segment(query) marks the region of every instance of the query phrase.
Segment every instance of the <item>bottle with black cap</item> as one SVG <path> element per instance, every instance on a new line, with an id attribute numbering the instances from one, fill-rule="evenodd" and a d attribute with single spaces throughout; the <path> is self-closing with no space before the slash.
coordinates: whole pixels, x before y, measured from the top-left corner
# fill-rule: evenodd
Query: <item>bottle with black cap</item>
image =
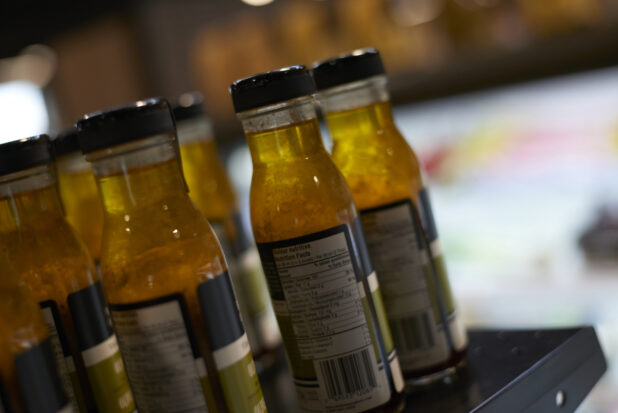
<path id="1" fill-rule="evenodd" d="M 39 303 L 48 327 L 61 382 L 74 407 L 80 411 L 92 411 L 120 413 L 134 413 L 135 407 L 115 335 L 109 319 L 107 306 L 96 270 L 85 246 L 77 237 L 73 229 L 64 218 L 55 178 L 55 171 L 48 136 L 42 135 L 0 145 L 0 250 L 6 253 L 14 271 L 21 277 Z"/>
<path id="2" fill-rule="evenodd" d="M 280 335 L 268 294 L 266 283 L 256 247 L 247 237 L 237 205 L 236 195 L 218 154 L 210 120 L 204 111 L 202 97 L 197 91 L 180 95 L 174 109 L 174 113 L 184 174 L 189 190 L 189 195 L 210 223 L 225 253 L 231 277 L 238 299 L 239 306 L 254 357 L 263 367 L 272 366 L 281 343 Z"/>
<path id="3" fill-rule="evenodd" d="M 235 81 L 230 89 L 236 112 L 243 125 L 253 162 L 250 206 L 252 226 L 291 368 L 301 408 L 307 411 L 338 411 L 342 412 L 393 411 L 400 408 L 403 381 L 384 312 L 378 281 L 371 269 L 353 199 L 343 177 L 329 157 L 322 143 L 312 95 L 316 91 L 310 74 L 304 66 L 293 66 Z"/>
<path id="4" fill-rule="evenodd" d="M 313 66 L 312 73 L 319 92 L 317 96 L 333 141 L 332 159 L 345 177 L 359 209 L 370 255 L 382 286 L 387 315 L 401 360 L 404 376 L 413 383 L 433 381 L 451 373 L 464 358 L 467 340 L 456 311 L 428 195 L 418 159 L 393 122 L 384 66 L 376 49 L 363 49 L 317 63 Z"/>
<path id="5" fill-rule="evenodd" d="M 84 158 L 79 147 L 77 136 L 77 132 L 73 127 L 59 134 L 52 142 L 53 152 L 56 158 L 58 186 L 67 221 L 74 227 L 86 245 L 95 263 L 99 262 L 103 222 L 103 212 L 102 205 L 90 165 Z"/>
<path id="6" fill-rule="evenodd" d="M 62 387 L 55 365 L 52 344 L 41 312 L 34 298 L 28 288 L 24 286 L 19 276 L 13 269 L 5 252 L 0 250 L 0 413 L 70 413 L 74 412 Z"/>
<path id="7" fill-rule="evenodd" d="M 104 206 L 104 222 L 101 267 L 102 278 L 110 303 L 110 308 L 138 408 L 142 412 L 207 412 L 262 412 L 266 410 L 249 345 L 239 313 L 223 253 L 209 224 L 189 198 L 181 169 L 175 125 L 170 105 L 165 99 L 155 98 L 138 101 L 129 105 L 87 115 L 78 122 L 80 147 L 92 165 Z"/>

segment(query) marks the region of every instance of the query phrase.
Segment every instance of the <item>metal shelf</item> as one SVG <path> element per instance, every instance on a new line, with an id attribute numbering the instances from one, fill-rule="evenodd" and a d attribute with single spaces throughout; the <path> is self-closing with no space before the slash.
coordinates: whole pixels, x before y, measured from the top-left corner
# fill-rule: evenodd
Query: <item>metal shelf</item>
<path id="1" fill-rule="evenodd" d="M 558 413 L 573 412 L 579 405 L 608 368 L 594 329 L 590 326 L 569 329 L 513 330 L 485 330 L 473 329 L 468 332 L 469 339 L 468 362 L 457 374 L 450 383 L 439 383 L 413 389 L 408 395 L 404 412 L 425 413 L 487 413 L 491 412 L 508 413 Z M 272 370 L 261 375 L 262 386 L 270 412 L 298 412 L 291 378 L 284 364 L 277 370 Z"/>

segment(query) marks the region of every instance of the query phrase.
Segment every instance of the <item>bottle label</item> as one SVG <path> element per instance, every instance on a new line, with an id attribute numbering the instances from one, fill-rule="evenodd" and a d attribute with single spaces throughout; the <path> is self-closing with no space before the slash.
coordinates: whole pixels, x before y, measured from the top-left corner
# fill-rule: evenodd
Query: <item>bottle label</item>
<path id="1" fill-rule="evenodd" d="M 266 411 L 265 404 L 252 356 L 248 339 L 244 329 L 228 271 L 199 285 L 197 291 L 206 330 L 213 353 L 213 356 L 228 408 L 232 412 L 253 412 L 258 413 Z"/>
<path id="2" fill-rule="evenodd" d="M 261 347 L 269 350 L 277 348 L 281 342 L 281 338 L 272 306 L 268 294 L 268 289 L 257 249 L 252 245 L 247 248 L 239 257 L 241 274 L 242 280 L 240 288 L 242 288 L 246 303 L 248 316 L 254 328 L 258 333 Z"/>
<path id="3" fill-rule="evenodd" d="M 71 406 L 75 411 L 79 411 L 77 399 L 75 391 L 76 386 L 79 386 L 79 380 L 74 361 L 72 357 L 69 342 L 61 321 L 57 304 L 52 300 L 49 300 L 39 303 L 48 331 L 49 339 L 62 389 L 67 396 Z"/>
<path id="4" fill-rule="evenodd" d="M 136 403 L 141 413 L 170 412 L 181 412 L 202 413 L 207 412 L 203 383 L 206 378 L 206 372 L 204 361 L 200 356 L 184 298 L 181 294 L 173 294 L 165 297 L 129 304 L 113 304 L 109 306 L 131 386 Z"/>
<path id="5" fill-rule="evenodd" d="M 374 315 L 383 341 L 387 359 L 390 369 L 394 388 L 398 394 L 404 389 L 404 382 L 398 356 L 394 344 L 387 317 L 380 286 L 379 285 L 376 273 L 373 269 L 364 235 L 360 218 L 356 217 L 353 222 L 352 229 L 358 250 L 356 255 L 359 259 L 359 265 L 367 276 L 366 281 L 367 286 L 359 282 L 359 287 L 365 308 L 365 311 L 370 314 L 371 310 L 369 301 L 369 297 L 365 295 L 368 290 L 375 313 Z M 372 324 L 370 326 L 372 337 L 376 335 Z M 378 349 L 375 345 L 376 354 L 378 354 Z M 380 368 L 382 368 L 382 360 L 380 360 Z"/>
<path id="6" fill-rule="evenodd" d="M 379 367 L 364 305 L 358 283 L 362 281 L 364 274 L 358 265 L 349 227 L 344 224 L 324 231 L 301 237 L 270 243 L 259 243 L 258 247 L 291 366 L 301 407 L 309 411 L 321 411 L 334 408 L 337 412 L 360 411 L 377 407 L 387 402 L 391 396 L 391 391 L 385 371 Z"/>
<path id="7" fill-rule="evenodd" d="M 461 320 L 456 316 L 455 303 L 449 281 L 445 262 L 432 209 L 428 190 L 425 187 L 420 190 L 418 195 L 419 205 L 418 212 L 423 230 L 429 244 L 429 251 L 424 255 L 430 257 L 432 262 L 428 269 L 432 269 L 434 276 L 430 285 L 430 291 L 435 291 L 433 295 L 439 294 L 442 301 L 442 305 L 447 315 L 447 319 L 446 323 L 441 323 L 442 331 L 445 327 L 451 335 L 454 349 L 461 352 L 467 345 L 467 337 Z"/>
<path id="8" fill-rule="evenodd" d="M 404 369 L 408 371 L 417 370 L 444 362 L 450 357 L 451 353 L 444 331 L 436 298 L 432 296 L 432 289 L 428 283 L 430 275 L 427 256 L 421 241 L 421 230 L 417 225 L 411 200 L 404 200 L 376 208 L 361 211 L 361 218 L 371 260 L 378 274 L 392 335 Z M 455 316 L 451 311 L 450 316 Z"/>
<path id="9" fill-rule="evenodd" d="M 69 294 L 68 303 L 76 331 L 80 349 L 90 384 L 99 411 L 113 413 L 128 413 L 135 412 L 136 407 L 126 373 L 123 361 L 120 353 L 116 336 L 113 332 L 111 320 L 100 282 L 97 282 L 79 291 Z"/>
<path id="10" fill-rule="evenodd" d="M 68 402 L 68 400 L 63 390 L 54 365 L 54 352 L 51 341 L 48 339 L 36 346 L 31 348 L 15 357 L 15 365 L 20 392 L 26 408 L 27 412 L 48 413 L 61 413 L 78 412 Z"/>

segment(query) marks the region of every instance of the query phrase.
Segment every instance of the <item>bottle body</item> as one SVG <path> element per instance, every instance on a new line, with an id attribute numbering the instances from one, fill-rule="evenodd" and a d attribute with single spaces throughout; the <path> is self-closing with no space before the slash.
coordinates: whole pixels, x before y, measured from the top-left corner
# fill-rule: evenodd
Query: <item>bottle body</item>
<path id="1" fill-rule="evenodd" d="M 3 253 L 0 259 L 0 410 L 4 412 L 25 413 L 44 412 L 42 413 L 72 412 L 69 402 L 64 393 L 53 362 L 52 348 L 40 310 L 30 291 L 25 287 L 9 263 L 8 257 Z"/>
<path id="2" fill-rule="evenodd" d="M 41 307 L 52 345 L 62 385 L 74 408 L 85 411 L 97 408 L 102 412 L 133 412 L 135 407 L 114 332 L 106 315 L 107 305 L 93 264 L 84 245 L 77 238 L 74 231 L 63 217 L 51 165 L 44 165 L 29 171 L 2 177 L 0 184 L 0 249 L 6 252 L 13 269 L 30 289 Z"/>
<path id="3" fill-rule="evenodd" d="M 352 412 L 395 409 L 399 401 L 398 393 L 402 387 L 398 361 L 384 316 L 379 286 L 364 255 L 364 244 L 353 200 L 343 178 L 329 158 L 321 142 L 312 100 L 304 99 L 283 109 L 242 119 L 254 164 L 251 188 L 251 217 L 253 229 L 301 406 L 305 411 L 322 411 L 334 409 Z"/>
<path id="4" fill-rule="evenodd" d="M 138 140 L 136 150 L 97 157 L 97 152 L 89 155 L 103 200 L 105 217 L 101 264 L 103 282 L 110 301 L 110 307 L 139 411 L 150 412 L 165 407 L 166 411 L 223 411 L 238 412 L 266 410 L 246 335 L 237 312 L 235 300 L 224 257 L 213 232 L 205 219 L 188 197 L 177 154 L 177 143 L 173 134 L 158 136 L 144 142 Z"/>
<path id="5" fill-rule="evenodd" d="M 247 242 L 237 205 L 234 191 L 217 153 L 216 144 L 210 133 L 206 119 L 200 118 L 178 122 L 178 132 L 183 170 L 189 189 L 189 195 L 211 225 L 226 256 L 230 274 L 239 303 L 241 313 L 254 357 L 259 359 L 278 348 L 281 340 L 268 295 L 267 287 L 255 245 Z"/>
<path id="6" fill-rule="evenodd" d="M 326 121 L 333 140 L 332 159 L 345 177 L 359 210 L 370 254 L 382 286 L 386 310 L 396 346 L 399 352 L 405 377 L 412 380 L 427 376 L 438 378 L 463 360 L 467 343 L 466 337 L 457 315 L 427 191 L 418 159 L 392 121 L 391 108 L 382 80 L 378 78 L 340 92 L 325 93 L 320 99 L 325 109 Z"/>

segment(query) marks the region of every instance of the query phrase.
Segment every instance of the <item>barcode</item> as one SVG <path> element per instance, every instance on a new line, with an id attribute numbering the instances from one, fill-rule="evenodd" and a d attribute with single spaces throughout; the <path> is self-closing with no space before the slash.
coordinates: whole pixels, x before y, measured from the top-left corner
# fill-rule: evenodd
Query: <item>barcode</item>
<path id="1" fill-rule="evenodd" d="M 329 399 L 343 399 L 355 395 L 364 394 L 378 386 L 374 369 L 377 368 L 377 364 L 373 363 L 373 359 L 370 354 L 372 347 L 344 357 L 321 361 L 319 363 L 319 369 L 326 392 Z"/>
<path id="2" fill-rule="evenodd" d="M 390 320 L 390 324 L 395 347 L 403 351 L 425 350 L 435 346 L 435 339 L 429 312 L 424 312 L 411 317 L 395 320 Z"/>

